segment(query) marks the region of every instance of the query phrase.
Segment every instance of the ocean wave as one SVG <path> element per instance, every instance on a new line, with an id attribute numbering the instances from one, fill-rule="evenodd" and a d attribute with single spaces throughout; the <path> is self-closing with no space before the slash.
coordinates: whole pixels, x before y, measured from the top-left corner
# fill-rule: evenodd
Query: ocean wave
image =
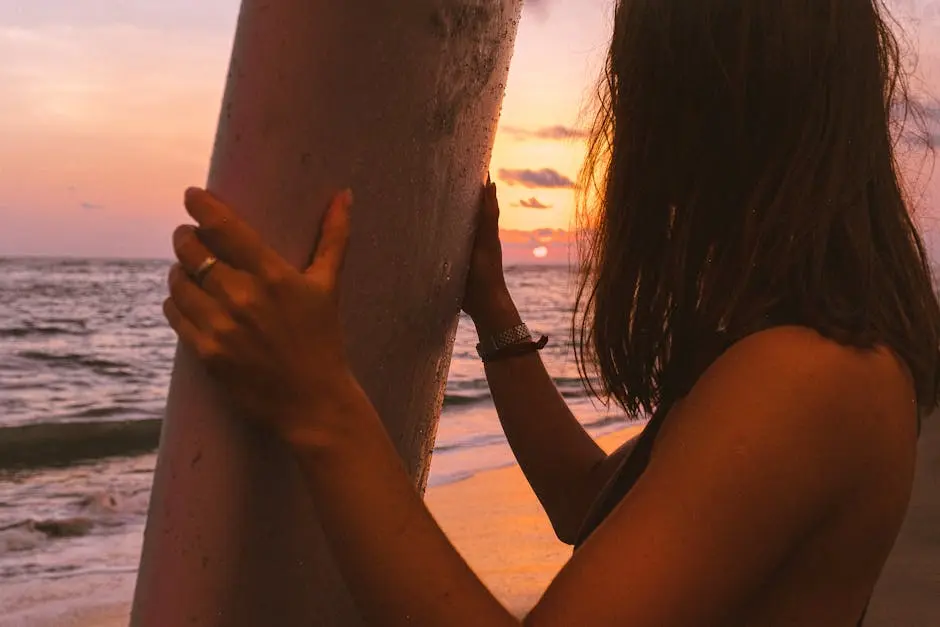
<path id="1" fill-rule="evenodd" d="M 434 447 L 434 454 L 440 454 L 463 449 L 478 448 L 489 445 L 505 442 L 505 437 L 502 432 L 495 433 L 483 434 L 472 436 L 447 444 L 439 444 Z"/>
<path id="2" fill-rule="evenodd" d="M 468 379 L 448 382 L 447 387 L 448 392 L 445 396 L 445 405 L 448 398 L 454 398 L 458 404 L 463 399 L 486 400 L 490 398 L 488 381 L 484 378 Z M 582 379 L 575 377 L 554 377 L 552 380 L 556 387 L 569 397 L 580 397 L 586 395 Z M 479 391 L 483 394 L 462 394 L 457 392 L 468 392 L 470 391 Z M 596 390 L 600 385 L 600 380 L 592 379 Z"/>
<path id="3" fill-rule="evenodd" d="M 473 435 L 445 444 L 437 444 L 434 449 L 434 454 L 440 454 L 454 451 L 477 448 L 493 445 L 502 444 L 506 442 L 505 436 L 502 431 Z M 582 422 L 583 426 L 588 429 L 600 429 L 615 424 L 626 424 L 629 420 L 621 414 L 609 414 L 590 421 Z"/>
<path id="4" fill-rule="evenodd" d="M 89 267 L 99 265 L 99 261 L 91 258 L 67 258 L 51 259 L 48 260 L 53 267 Z"/>
<path id="5" fill-rule="evenodd" d="M 71 329 L 63 327 L 53 326 L 36 326 L 29 325 L 22 327 L 4 328 L 0 328 L 0 338 L 19 338 L 35 336 L 42 336 L 47 337 L 61 335 L 86 336 L 92 333 L 86 329 Z"/>
<path id="6" fill-rule="evenodd" d="M 36 520 L 30 519 L 0 527 L 0 556 L 9 553 L 34 550 L 49 540 L 80 537 L 88 535 L 96 525 L 90 517 L 78 516 L 69 518 Z"/>
<path id="7" fill-rule="evenodd" d="M 116 405 L 81 408 L 69 416 L 70 420 L 59 422 L 46 422 L 0 427 L 0 470 L 64 467 L 85 461 L 114 457 L 130 457 L 153 452 L 158 448 L 163 417 L 151 417 L 126 420 L 107 420 L 118 415 L 127 415 L 127 408 Z M 504 436 L 500 432 L 481 434 L 435 446 L 435 453 L 445 453 L 452 450 L 487 446 L 504 442 Z M 492 401 L 488 391 L 477 394 L 446 394 L 444 407 L 465 407 Z M 589 428 L 599 428 L 611 423 L 625 420 L 621 415 L 609 415 L 584 425 Z M 581 390 L 562 389 L 564 398 L 577 399 L 586 397 Z M 486 389 L 473 382 L 467 382 L 464 388 Z"/>
<path id="8" fill-rule="evenodd" d="M 443 405 L 445 406 L 466 405 L 480 403 L 490 400 L 490 396 L 488 392 L 485 394 L 476 395 L 460 394 L 445 394 Z"/>
<path id="9" fill-rule="evenodd" d="M 142 498 L 120 500 L 108 494 L 99 494 L 89 495 L 76 503 L 76 509 L 82 513 L 71 516 L 61 516 L 49 518 L 29 518 L 0 526 L 0 555 L 30 551 L 41 548 L 51 542 L 83 537 L 93 534 L 112 533 L 117 529 L 124 527 L 127 522 L 142 519 L 146 514 L 148 491 Z M 42 570 L 47 573 L 56 570 L 47 565 Z"/>
<path id="10" fill-rule="evenodd" d="M 108 418 L 128 413 L 128 408 L 118 405 L 112 405 L 108 406 L 94 406 L 74 412 L 68 416 L 69 420 L 95 418 Z"/>
<path id="11" fill-rule="evenodd" d="M 480 404 L 491 400 L 491 395 L 488 393 L 478 395 L 458 394 L 445 394 L 443 407 Z M 580 399 L 587 398 L 588 394 L 583 389 L 560 389 L 560 393 L 564 399 Z"/>
<path id="12" fill-rule="evenodd" d="M 18 351 L 15 356 L 33 361 L 40 361 L 56 367 L 61 367 L 83 369 L 89 369 L 99 374 L 121 377 L 131 376 L 131 366 L 125 363 L 74 353 L 57 354 L 33 350 Z"/>
<path id="13" fill-rule="evenodd" d="M 477 390 L 488 391 L 488 381 L 484 378 L 475 378 L 471 379 L 465 379 L 447 382 L 447 388 L 450 390 L 459 390 L 463 391 L 470 390 Z"/>
<path id="14" fill-rule="evenodd" d="M 162 418 L 119 421 L 79 421 L 55 423 L 40 423 L 0 428 L 0 470 L 10 470 L 32 468 L 68 466 L 80 461 L 110 457 L 137 455 L 155 451 L 158 447 Z"/>
<path id="15" fill-rule="evenodd" d="M 591 429 L 600 429 L 615 424 L 625 426 L 638 426 L 646 423 L 646 419 L 637 420 L 633 420 L 622 414 L 618 413 L 603 415 L 595 420 L 582 423 L 584 427 Z"/>

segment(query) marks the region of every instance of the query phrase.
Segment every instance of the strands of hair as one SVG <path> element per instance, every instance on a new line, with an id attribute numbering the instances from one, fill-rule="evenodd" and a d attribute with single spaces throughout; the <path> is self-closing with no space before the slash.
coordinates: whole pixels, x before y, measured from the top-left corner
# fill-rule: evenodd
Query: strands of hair
<path id="1" fill-rule="evenodd" d="M 904 360 L 914 376 L 918 403 L 925 411 L 937 405 L 940 385 L 940 311 L 924 246 L 914 226 L 896 152 L 898 142 L 914 133 L 928 142 L 922 109 L 911 99 L 896 27 L 880 0 L 762 0 L 758 2 L 621 0 L 616 7 L 612 43 L 598 94 L 598 107 L 578 188 L 580 278 L 572 330 L 579 372 L 593 395 L 588 365 L 599 371 L 603 399 L 614 399 L 632 418 L 647 414 L 683 395 L 730 341 L 771 322 L 805 325 L 843 344 L 862 347 L 886 344 Z"/>

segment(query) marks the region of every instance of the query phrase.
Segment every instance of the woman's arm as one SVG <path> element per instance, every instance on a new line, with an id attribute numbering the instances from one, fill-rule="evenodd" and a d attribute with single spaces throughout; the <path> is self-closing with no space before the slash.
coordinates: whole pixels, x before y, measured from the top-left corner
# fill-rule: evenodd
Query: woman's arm
<path id="1" fill-rule="evenodd" d="M 572 558 L 522 624 L 531 627 L 640 627 L 721 624 L 734 614 L 814 528 L 869 476 L 855 463 L 859 456 L 833 453 L 872 446 L 872 428 L 879 410 L 865 409 L 860 386 L 870 368 L 857 356 L 801 331 L 782 331 L 752 337 L 722 356 L 685 401 L 671 428 L 663 431 L 650 467 L 631 492 Z M 290 442 L 308 484 L 338 566 L 367 621 L 377 626 L 504 627 L 520 625 L 473 574 L 421 502 L 365 393 L 348 376 L 329 402 L 309 409 L 310 437 L 299 434 Z M 794 451 L 799 451 L 800 464 L 793 464 Z"/>
<path id="2" fill-rule="evenodd" d="M 330 418 L 310 422 L 320 425 L 308 438 L 298 431 L 289 443 L 313 499 L 318 505 L 318 515 L 336 562 L 367 624 L 385 627 L 413 626 L 444 627 L 510 627 L 522 624 L 496 600 L 453 547 L 420 498 L 368 397 L 350 375 L 334 388 L 335 393 L 310 412 Z M 511 528 L 498 531 L 511 534 Z"/>
<path id="3" fill-rule="evenodd" d="M 298 433 L 290 444 L 314 501 L 333 556 L 367 624 L 378 627 L 433 626 L 450 627 L 507 627 L 521 625 L 489 592 L 448 540 L 420 498 L 370 401 L 352 377 L 346 377 L 329 401 L 310 410 L 319 416 L 329 416 L 329 423 L 308 439 Z"/>
<path id="4" fill-rule="evenodd" d="M 911 407 L 911 387 L 894 360 L 875 352 L 846 349 L 807 330 L 780 328 L 753 335 L 730 349 L 708 369 L 658 436 L 656 453 L 636 485 L 571 559 L 524 622 L 527 627 L 653 627 L 721 624 L 742 606 L 819 524 L 871 482 L 910 464 L 917 443 L 912 420 L 899 409 Z M 164 312 L 183 344 L 199 358 L 244 417 L 262 422 L 292 447 L 316 505 L 331 552 L 362 612 L 377 627 L 519 626 L 473 574 L 430 515 L 409 480 L 376 412 L 353 376 L 344 355 L 336 287 L 348 233 L 349 193 L 337 196 L 327 215 L 313 264 L 302 272 L 289 266 L 225 206 L 203 191 L 189 190 L 185 204 L 201 228 L 181 227 L 174 236 L 179 264 L 173 267 Z M 210 254 L 201 240 L 203 234 L 219 258 L 202 271 Z"/>
<path id="5" fill-rule="evenodd" d="M 599 447 L 574 416 L 549 375 L 538 352 L 485 364 L 486 376 L 500 421 L 517 461 L 546 512 L 559 540 L 572 545 L 589 508 L 622 460 L 632 449 L 632 440 L 610 457 Z M 510 296 L 506 294 L 474 321 L 478 334 L 482 337 L 521 324 L 521 318 Z"/>

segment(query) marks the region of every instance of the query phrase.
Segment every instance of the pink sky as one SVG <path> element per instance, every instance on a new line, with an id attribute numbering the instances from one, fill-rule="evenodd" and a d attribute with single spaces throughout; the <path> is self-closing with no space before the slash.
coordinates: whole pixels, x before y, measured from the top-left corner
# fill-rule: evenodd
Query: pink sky
<path id="1" fill-rule="evenodd" d="M 186 217 L 179 205 L 183 188 L 204 183 L 238 8 L 238 0 L 46 0 L 42 2 L 0 3 L 0 178 L 0 255 L 30 254 L 80 256 L 170 257 L 169 232 Z M 557 140 L 550 129 L 577 127 L 582 106 L 590 101 L 592 84 L 607 47 L 612 0 L 532 0 L 520 28 L 491 170 L 533 170 L 535 184 L 546 176 L 574 178 L 583 156 L 583 144 L 577 139 Z M 573 193 L 569 188 L 502 185 L 500 191 L 508 261 L 532 260 L 532 249 L 572 225 Z M 900 14 L 918 18 L 907 25 L 919 51 L 922 82 L 940 96 L 940 0 L 894 0 Z M 940 199 L 940 176 L 922 180 L 928 224 Z M 548 261 L 564 262 L 568 255 L 564 243 L 549 244 Z"/>

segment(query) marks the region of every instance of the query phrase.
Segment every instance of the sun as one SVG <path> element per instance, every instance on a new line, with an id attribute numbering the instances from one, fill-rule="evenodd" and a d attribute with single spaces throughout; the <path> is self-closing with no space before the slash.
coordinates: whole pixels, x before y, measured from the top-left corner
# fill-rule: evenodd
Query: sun
<path id="1" fill-rule="evenodd" d="M 539 258 L 544 258 L 548 255 L 548 251 L 547 247 L 541 246 L 533 249 L 532 253 L 534 257 Z"/>

